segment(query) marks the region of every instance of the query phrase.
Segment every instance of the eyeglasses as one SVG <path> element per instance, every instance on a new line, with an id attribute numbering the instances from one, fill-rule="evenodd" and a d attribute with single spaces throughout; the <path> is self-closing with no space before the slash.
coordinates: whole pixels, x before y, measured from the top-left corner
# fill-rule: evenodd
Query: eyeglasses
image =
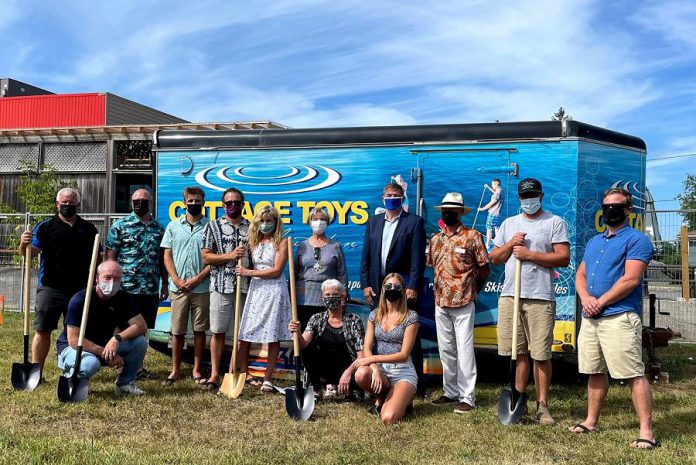
<path id="1" fill-rule="evenodd" d="M 233 201 L 229 201 L 223 202 L 224 205 L 228 207 L 231 206 L 242 206 L 243 202 L 239 200 L 231 200 Z"/>
<path id="2" fill-rule="evenodd" d="M 402 285 L 397 283 L 395 284 L 390 283 L 386 283 L 384 286 L 384 289 L 387 290 L 391 290 L 402 291 L 403 289 Z"/>
<path id="3" fill-rule="evenodd" d="M 315 263 L 313 267 L 314 271 L 318 271 L 322 268 L 319 262 L 321 257 L 321 248 L 319 247 L 314 247 L 314 257 Z"/>

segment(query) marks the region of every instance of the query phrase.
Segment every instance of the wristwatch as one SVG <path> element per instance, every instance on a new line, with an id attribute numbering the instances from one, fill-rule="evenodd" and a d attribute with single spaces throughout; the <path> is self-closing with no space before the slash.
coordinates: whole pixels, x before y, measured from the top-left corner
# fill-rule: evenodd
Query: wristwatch
<path id="1" fill-rule="evenodd" d="M 120 334 L 117 334 L 113 336 L 119 343 L 122 342 L 122 338 L 121 338 Z"/>

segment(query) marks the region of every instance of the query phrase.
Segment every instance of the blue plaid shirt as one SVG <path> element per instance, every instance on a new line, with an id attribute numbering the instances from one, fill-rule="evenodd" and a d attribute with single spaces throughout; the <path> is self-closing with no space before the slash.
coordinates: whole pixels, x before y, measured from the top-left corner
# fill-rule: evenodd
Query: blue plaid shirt
<path id="1" fill-rule="evenodd" d="M 105 246 L 114 251 L 118 262 L 123 267 L 122 285 L 123 289 L 134 294 L 158 294 L 161 276 L 160 259 L 160 246 L 164 233 L 164 228 L 153 218 L 146 224 L 141 222 L 139 218 L 135 213 L 114 222 L 108 233 Z"/>

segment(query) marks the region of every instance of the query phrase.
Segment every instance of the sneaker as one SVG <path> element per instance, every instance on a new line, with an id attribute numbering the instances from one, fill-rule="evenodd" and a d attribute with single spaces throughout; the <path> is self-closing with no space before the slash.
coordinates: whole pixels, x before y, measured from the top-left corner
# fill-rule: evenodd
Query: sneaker
<path id="1" fill-rule="evenodd" d="M 143 380 L 153 380 L 157 379 L 157 375 L 156 374 L 151 372 L 144 368 L 143 368 L 136 373 L 136 379 Z"/>
<path id="2" fill-rule="evenodd" d="M 474 408 L 473 406 L 465 402 L 458 402 L 454 409 L 454 413 L 459 414 L 463 414 L 471 412 Z"/>
<path id="3" fill-rule="evenodd" d="M 146 393 L 136 385 L 134 381 L 130 383 L 125 385 L 120 385 L 122 386 L 116 385 L 115 391 L 117 395 L 126 395 L 141 396 Z"/>
<path id="4" fill-rule="evenodd" d="M 449 404 L 458 402 L 458 400 L 443 395 L 438 398 L 430 402 L 433 403 L 431 404 L 438 405 Z"/>
<path id="5" fill-rule="evenodd" d="M 337 396 L 337 391 L 335 386 L 331 384 L 327 384 L 324 390 L 324 394 L 323 395 L 324 399 L 335 399 Z"/>
<path id="6" fill-rule="evenodd" d="M 551 425 L 555 424 L 555 420 L 553 418 L 550 414 L 548 407 L 547 402 L 537 402 L 537 408 L 536 417 L 540 424 L 547 425 Z"/>
<path id="7" fill-rule="evenodd" d="M 382 406 L 375 404 L 367 410 L 369 414 L 379 416 L 381 411 L 381 407 Z"/>

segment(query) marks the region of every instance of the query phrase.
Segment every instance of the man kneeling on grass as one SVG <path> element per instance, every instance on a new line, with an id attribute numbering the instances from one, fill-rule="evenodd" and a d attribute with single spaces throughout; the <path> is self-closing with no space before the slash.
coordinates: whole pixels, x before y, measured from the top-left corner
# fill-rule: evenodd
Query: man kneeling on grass
<path id="1" fill-rule="evenodd" d="M 116 394 L 143 395 L 145 392 L 136 386 L 135 382 L 137 372 L 143 361 L 147 348 L 147 341 L 144 336 L 146 332 L 146 323 L 130 294 L 120 289 L 122 269 L 117 262 L 110 260 L 102 263 L 97 270 L 97 285 L 90 289 L 92 294 L 83 344 L 79 377 L 89 378 L 96 374 L 102 365 L 121 370 L 116 380 Z M 71 298 L 65 318 L 65 327 L 57 342 L 58 366 L 63 372 L 63 376 L 71 377 L 76 360 L 76 351 L 86 294 L 86 290 L 81 290 Z"/>

